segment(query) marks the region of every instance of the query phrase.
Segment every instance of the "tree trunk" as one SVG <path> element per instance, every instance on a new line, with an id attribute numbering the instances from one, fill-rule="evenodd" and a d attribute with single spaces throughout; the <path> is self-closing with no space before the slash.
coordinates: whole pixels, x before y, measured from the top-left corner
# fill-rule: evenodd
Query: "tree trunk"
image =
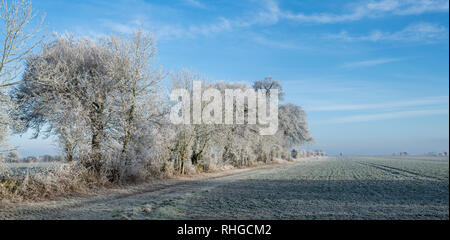
<path id="1" fill-rule="evenodd" d="M 100 172 L 101 168 L 101 161 L 102 157 L 101 150 L 101 146 L 103 138 L 103 133 L 102 128 L 100 129 L 95 129 L 92 136 L 91 148 L 92 152 L 91 163 L 89 167 L 92 167 L 96 172 Z"/>
<path id="2" fill-rule="evenodd" d="M 94 104 L 97 108 L 93 111 L 91 113 L 92 141 L 91 139 L 91 158 L 88 167 L 93 168 L 94 172 L 100 173 L 101 167 L 102 154 L 101 150 L 103 139 L 104 126 L 103 117 L 103 105 Z"/>
<path id="3" fill-rule="evenodd" d="M 128 165 L 130 162 L 130 160 L 127 155 L 128 147 L 129 144 L 132 136 L 132 132 L 134 117 L 134 108 L 135 110 L 134 103 L 131 107 L 127 117 L 126 123 L 126 127 L 123 144 L 122 149 L 122 155 L 125 159 L 125 165 Z"/>
<path id="4" fill-rule="evenodd" d="M 71 162 L 73 161 L 74 151 L 72 147 L 66 142 L 64 147 L 65 157 L 65 161 L 67 162 Z"/>

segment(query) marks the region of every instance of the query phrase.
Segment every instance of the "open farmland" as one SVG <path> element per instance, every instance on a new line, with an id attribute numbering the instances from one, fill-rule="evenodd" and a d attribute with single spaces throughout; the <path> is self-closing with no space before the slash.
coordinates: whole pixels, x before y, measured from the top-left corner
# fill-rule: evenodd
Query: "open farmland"
<path id="1" fill-rule="evenodd" d="M 4 167 L 3 167 L 5 171 L 7 171 L 12 174 L 18 176 L 24 176 L 27 172 L 31 174 L 34 173 L 39 173 L 44 174 L 48 172 L 63 166 L 67 165 L 59 162 L 36 162 L 34 163 L 3 163 Z"/>
<path id="2" fill-rule="evenodd" d="M 163 180 L 156 180 L 146 185 L 137 186 L 130 189 L 109 191 L 94 197 L 82 197 L 30 205 L 5 205 L 0 208 L 0 219 L 449 219 L 449 158 L 415 157 L 358 157 L 311 159 L 292 163 L 268 166 L 251 169 L 240 169 L 190 178 Z"/>

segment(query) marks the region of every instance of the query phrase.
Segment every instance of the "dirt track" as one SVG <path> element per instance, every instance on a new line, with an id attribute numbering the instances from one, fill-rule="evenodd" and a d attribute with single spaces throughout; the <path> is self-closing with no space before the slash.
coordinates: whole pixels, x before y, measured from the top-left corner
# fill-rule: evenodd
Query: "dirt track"
<path id="1" fill-rule="evenodd" d="M 378 158 L 360 157 L 341 159 L 333 158 L 313 160 L 248 169 L 241 169 L 205 175 L 200 177 L 179 179 L 161 180 L 127 189 L 106 191 L 94 197 L 83 197 L 42 203 L 0 206 L 0 219 L 449 219 L 449 187 L 448 174 L 449 166 L 448 159 L 406 158 Z"/>

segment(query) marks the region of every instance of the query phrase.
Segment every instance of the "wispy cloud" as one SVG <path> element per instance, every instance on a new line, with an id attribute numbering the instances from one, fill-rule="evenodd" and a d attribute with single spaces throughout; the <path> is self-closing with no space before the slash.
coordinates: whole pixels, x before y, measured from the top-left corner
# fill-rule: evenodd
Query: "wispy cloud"
<path id="1" fill-rule="evenodd" d="M 414 42 L 419 41 L 432 42 L 437 40 L 448 39 L 448 28 L 437 24 L 421 22 L 422 23 L 418 23 L 412 24 L 401 30 L 396 32 L 385 32 L 377 30 L 370 33 L 371 34 L 355 36 L 356 35 L 350 35 L 347 31 L 343 31 L 338 34 L 327 35 L 327 38 L 336 39 L 352 42 L 359 41 L 369 41 L 373 42 L 386 41 L 393 41 Z"/>
<path id="2" fill-rule="evenodd" d="M 351 111 L 366 110 L 381 109 L 385 110 L 406 107 L 413 107 L 435 105 L 449 105 L 449 96 L 438 96 L 436 97 L 432 97 L 410 100 L 406 101 L 388 102 L 384 103 L 364 104 L 342 104 L 338 105 L 328 104 L 323 104 L 319 106 L 312 106 L 306 107 L 307 111 L 321 112 L 326 111 Z"/>
<path id="3" fill-rule="evenodd" d="M 368 18 L 378 18 L 393 15 L 417 15 L 427 13 L 449 12 L 449 0 L 385 0 L 377 1 L 373 0 L 369 1 L 362 1 L 357 4 L 353 4 L 346 6 L 347 12 L 339 14 L 326 12 L 320 13 L 307 14 L 299 12 L 295 13 L 291 11 L 281 9 L 277 0 L 265 0 L 261 1 L 263 8 L 255 14 L 252 19 L 242 20 L 243 25 L 249 25 L 261 23 L 270 23 L 274 24 L 282 20 L 286 20 L 298 22 L 325 24 L 332 24 L 336 23 L 356 21 Z"/>
<path id="4" fill-rule="evenodd" d="M 203 9 L 207 7 L 201 2 L 197 0 L 184 0 L 185 3 L 191 6 L 198 8 L 203 8 Z"/>
<path id="5" fill-rule="evenodd" d="M 121 23 L 117 22 L 107 19 L 101 19 L 100 21 L 102 26 L 106 27 L 114 32 L 126 34 L 130 34 L 131 33 L 142 26 L 142 22 L 136 19 L 125 23 Z"/>
<path id="6" fill-rule="evenodd" d="M 367 18 L 376 18 L 388 15 L 414 15 L 432 12 L 449 12 L 449 0 L 383 0 L 381 1 L 363 1 L 359 4 L 349 7 L 349 12 L 340 14 L 324 13 L 306 14 L 302 13 L 282 12 L 282 17 L 288 19 L 301 22 L 306 22 L 326 24 L 355 21 Z"/>
<path id="7" fill-rule="evenodd" d="M 361 61 L 346 63 L 341 66 L 343 68 L 351 69 L 355 68 L 368 67 L 375 66 L 388 63 L 401 61 L 404 59 L 398 58 L 383 58 L 381 59 L 377 59 Z"/>
<path id="8" fill-rule="evenodd" d="M 449 114 L 449 109 L 432 109 L 430 110 L 418 110 L 404 111 L 384 113 L 374 114 L 355 115 L 351 116 L 333 119 L 328 122 L 337 123 L 351 123 L 362 122 L 375 121 L 393 119 L 413 117 L 424 116 L 438 115 L 442 115 Z"/>
<path id="9" fill-rule="evenodd" d="M 186 26 L 170 24 L 158 24 L 153 31 L 159 40 L 163 39 L 188 38 L 194 38 L 198 36 L 208 36 L 222 32 L 228 31 L 232 31 L 232 25 L 228 19 L 224 18 L 219 18 L 217 22 L 207 24 Z M 148 20 L 136 19 L 125 23 L 116 22 L 109 20 L 101 20 L 102 26 L 112 30 L 113 32 L 128 34 L 144 26 L 154 26 L 157 25 Z"/>
<path id="10" fill-rule="evenodd" d="M 288 21 L 323 24 L 328 24 L 360 20 L 366 18 L 377 18 L 389 15 L 414 15 L 426 13 L 441 12 L 448 12 L 449 7 L 448 0 L 389 0 L 362 2 L 345 7 L 348 12 L 340 14 L 330 13 L 317 13 L 313 14 L 295 13 L 281 8 L 277 0 L 263 0 L 261 1 L 255 1 L 255 6 L 253 11 L 245 13 L 240 16 L 230 17 L 223 16 L 204 24 L 194 24 L 188 25 L 183 22 L 177 23 L 163 23 L 158 21 L 150 20 L 143 22 L 145 26 L 151 26 L 155 28 L 155 32 L 159 39 L 169 39 L 182 37 L 194 38 L 200 36 L 209 36 L 220 33 L 233 31 L 238 29 L 249 28 L 253 26 L 269 26 L 277 24 L 281 21 Z M 392 33 L 379 31 L 374 31 L 368 35 L 358 36 L 353 36 L 344 31 L 338 34 L 328 35 L 327 38 L 339 39 L 349 41 L 380 41 L 384 40 L 397 41 L 416 41 L 424 39 L 436 39 L 448 36 L 448 30 L 444 27 L 426 23 L 421 23 L 409 26 L 401 31 Z M 114 23 L 111 19 L 107 25 L 114 31 L 126 33 L 132 29 L 136 28 L 136 21 Z M 204 3 L 198 0 L 182 0 L 188 5 L 204 9 Z M 280 47 L 285 47 L 285 44 L 281 44 Z M 254 39 L 260 42 L 262 39 Z"/>

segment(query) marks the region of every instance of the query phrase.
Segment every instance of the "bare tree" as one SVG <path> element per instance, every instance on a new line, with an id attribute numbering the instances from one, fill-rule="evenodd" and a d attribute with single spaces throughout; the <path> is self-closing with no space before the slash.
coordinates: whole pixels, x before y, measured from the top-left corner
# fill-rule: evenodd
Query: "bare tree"
<path id="1" fill-rule="evenodd" d="M 259 80 L 254 82 L 253 87 L 256 90 L 264 90 L 266 91 L 266 95 L 269 96 L 270 94 L 270 90 L 273 89 L 277 89 L 278 91 L 278 96 L 280 100 L 283 100 L 284 98 L 285 92 L 284 94 L 283 89 L 281 84 L 279 81 L 275 80 L 271 77 L 267 77 L 262 81 Z"/>
<path id="2" fill-rule="evenodd" d="M 40 39 L 36 38 L 41 28 L 44 18 L 43 16 L 37 25 L 32 26 L 32 22 L 36 15 L 32 8 L 31 2 L 24 0 L 1 0 L 0 5 L 0 50 L 1 54 L 0 61 L 0 146 L 4 140 L 7 133 L 7 129 L 11 122 L 8 116 L 8 110 L 13 108 L 12 104 L 7 93 L 7 88 L 18 83 L 17 77 L 20 72 L 21 64 L 38 44 Z"/>
<path id="3" fill-rule="evenodd" d="M 37 26 L 32 27 L 31 24 L 36 15 L 32 8 L 31 2 L 24 0 L 11 0 L 8 4 L 8 0 L 2 0 L 0 4 L 0 19 L 2 22 L 1 28 L 2 34 L 0 50 L 2 54 L 0 61 L 0 88 L 14 85 L 18 83 L 18 81 L 14 81 L 17 77 L 21 64 L 38 44 L 40 39 L 35 39 L 41 28 L 44 18 L 43 16 Z"/>

